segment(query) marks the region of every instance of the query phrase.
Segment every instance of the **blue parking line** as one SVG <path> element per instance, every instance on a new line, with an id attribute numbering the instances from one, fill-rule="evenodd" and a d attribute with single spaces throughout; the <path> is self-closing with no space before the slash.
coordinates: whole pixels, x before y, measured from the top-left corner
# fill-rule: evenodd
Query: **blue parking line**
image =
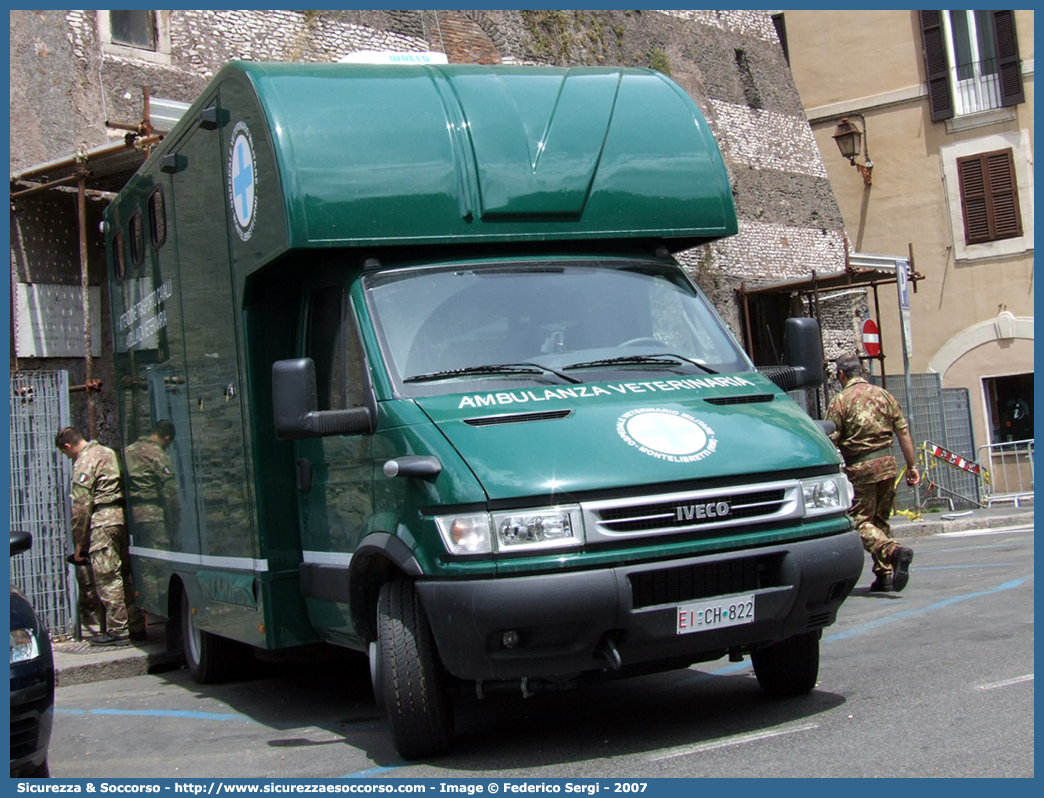
<path id="1" fill-rule="evenodd" d="M 1033 579 L 1034 574 L 1030 574 L 1026 577 L 1010 581 L 992 589 L 953 597 L 919 609 L 902 611 L 849 630 L 828 636 L 823 638 L 823 642 L 830 642 L 849 638 L 878 628 L 896 621 L 947 607 L 959 602 L 1016 588 L 1021 585 L 1028 579 Z M 686 683 L 715 676 L 727 675 L 745 670 L 752 666 L 746 657 L 743 662 L 733 663 L 710 672 L 697 672 L 685 680 Z M 922 571 L 931 569 L 926 567 L 917 569 Z M 936 568 L 945 569 L 945 565 Z"/>
<path id="2" fill-rule="evenodd" d="M 1026 577 L 1006 582 L 993 589 L 956 596 L 919 609 L 902 611 L 849 630 L 824 638 L 824 642 L 830 642 L 849 638 L 900 620 L 947 607 L 966 600 L 994 594 L 1019 587 L 1026 581 L 1033 578 L 1033 573 Z"/>
<path id="3" fill-rule="evenodd" d="M 960 565 L 938 566 L 933 566 L 917 567 L 917 572 L 937 570 L 952 570 L 975 569 L 994 567 L 1016 567 L 1024 563 L 980 563 L 982 564 Z"/>
<path id="4" fill-rule="evenodd" d="M 376 767 L 343 776 L 340 778 L 367 778 L 371 776 L 378 775 L 399 769 L 405 765 L 400 763 L 396 765 Z"/>

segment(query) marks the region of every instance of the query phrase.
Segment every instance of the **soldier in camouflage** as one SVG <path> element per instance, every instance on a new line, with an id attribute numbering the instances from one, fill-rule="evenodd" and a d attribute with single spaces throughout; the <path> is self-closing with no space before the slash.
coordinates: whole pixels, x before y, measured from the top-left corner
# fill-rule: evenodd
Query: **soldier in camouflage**
<path id="1" fill-rule="evenodd" d="M 865 379 L 858 355 L 844 355 L 836 361 L 837 376 L 843 390 L 831 400 L 826 417 L 836 428 L 830 437 L 839 448 L 846 464 L 846 473 L 854 488 L 854 498 L 849 513 L 867 551 L 871 554 L 875 579 L 870 588 L 874 592 L 902 591 L 908 583 L 913 551 L 892 538 L 888 521 L 894 505 L 897 462 L 890 450 L 894 433 L 907 464 L 906 483 L 912 486 L 919 482 L 915 451 L 908 424 L 896 399 L 884 389 L 871 384 Z"/>
<path id="2" fill-rule="evenodd" d="M 144 619 L 134 602 L 119 464 L 115 451 L 93 440 L 88 442 L 75 427 L 66 427 L 59 431 L 55 439 L 56 447 L 74 462 L 72 488 L 73 528 L 82 532 L 74 536 L 76 560 L 89 559 L 98 597 L 105 608 L 106 632 L 92 638 L 90 642 L 96 645 L 121 645 L 145 639 Z"/>
<path id="3" fill-rule="evenodd" d="M 177 535 L 180 519 L 177 485 L 170 458 L 166 451 L 174 439 L 175 427 L 169 420 L 160 420 L 153 425 L 149 435 L 143 436 L 126 448 L 125 454 L 127 502 L 136 546 L 172 550 Z"/>

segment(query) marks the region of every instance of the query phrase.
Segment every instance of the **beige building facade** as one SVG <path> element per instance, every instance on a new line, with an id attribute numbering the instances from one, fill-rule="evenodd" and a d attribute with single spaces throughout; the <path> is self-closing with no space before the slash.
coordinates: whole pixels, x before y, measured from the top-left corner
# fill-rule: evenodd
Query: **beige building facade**
<path id="1" fill-rule="evenodd" d="M 852 251 L 912 259 L 912 266 L 923 278 L 909 297 L 909 368 L 912 373 L 938 372 L 944 387 L 968 389 L 976 447 L 1033 438 L 1034 302 L 1034 197 L 1033 174 L 1034 64 L 1033 11 L 872 11 L 788 11 L 775 14 L 796 84 L 844 218 Z M 897 291 L 881 289 L 879 319 L 885 374 L 891 379 L 905 371 Z M 861 132 L 854 168 L 842 154 L 834 137 L 844 119 Z"/>

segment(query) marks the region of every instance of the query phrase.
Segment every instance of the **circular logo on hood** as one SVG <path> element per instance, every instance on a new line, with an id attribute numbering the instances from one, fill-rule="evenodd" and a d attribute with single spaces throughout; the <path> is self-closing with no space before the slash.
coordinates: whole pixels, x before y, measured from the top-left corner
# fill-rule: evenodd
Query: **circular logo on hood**
<path id="1" fill-rule="evenodd" d="M 650 456 L 673 462 L 686 463 L 697 462 L 711 455 L 718 448 L 714 430 L 706 423 L 686 413 L 664 408 L 640 408 L 626 413 L 617 420 L 617 432 L 627 444 Z"/>
<path id="2" fill-rule="evenodd" d="M 229 198 L 232 207 L 237 233 L 244 242 L 252 236 L 256 219 L 256 183 L 254 146 L 248 126 L 242 121 L 236 124 L 232 132 L 228 166 Z"/>

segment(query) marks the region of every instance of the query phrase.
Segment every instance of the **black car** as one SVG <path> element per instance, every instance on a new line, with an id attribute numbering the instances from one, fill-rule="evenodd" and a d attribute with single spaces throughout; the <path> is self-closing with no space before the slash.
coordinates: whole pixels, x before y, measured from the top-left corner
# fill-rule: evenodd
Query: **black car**
<path id="1" fill-rule="evenodd" d="M 10 737 L 11 741 L 11 777 L 49 777 L 48 754 L 54 711 L 55 670 L 52 647 L 48 633 L 29 602 L 12 584 L 10 599 L 11 683 Z M 30 550 L 32 543 L 32 534 L 22 531 L 11 531 L 11 556 Z"/>

